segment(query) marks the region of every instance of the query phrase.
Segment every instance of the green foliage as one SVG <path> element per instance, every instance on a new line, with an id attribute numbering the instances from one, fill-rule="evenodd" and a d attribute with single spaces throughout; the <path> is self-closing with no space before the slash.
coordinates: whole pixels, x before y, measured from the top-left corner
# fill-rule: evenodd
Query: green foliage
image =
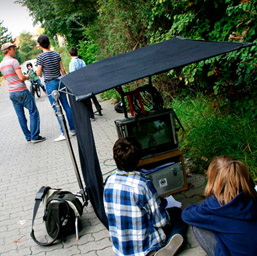
<path id="1" fill-rule="evenodd" d="M 8 42 L 12 42 L 12 38 L 11 33 L 9 33 L 7 28 L 3 26 L 2 27 L 3 21 L 0 20 L 0 45 L 2 45 L 4 43 Z"/>
<path id="2" fill-rule="evenodd" d="M 169 30 L 159 29 L 156 33 L 152 33 L 151 42 L 153 43 L 168 39 L 177 36 L 195 39 L 201 39 L 215 41 L 229 41 L 256 42 L 256 33 L 257 25 L 256 21 L 257 13 L 257 1 L 207 1 L 196 1 L 192 2 L 184 1 L 175 1 L 173 6 L 167 7 L 167 1 L 156 1 L 154 9 L 155 11 L 151 20 L 155 20 L 164 15 L 165 11 L 171 14 L 170 18 L 172 24 Z M 187 87 L 193 89 L 196 87 L 201 91 L 208 94 L 213 93 L 217 95 L 229 95 L 234 89 L 234 92 L 240 91 L 244 95 L 248 95 L 251 90 L 256 89 L 257 79 L 256 73 L 257 65 L 256 53 L 257 45 L 250 48 L 245 49 L 222 56 L 215 57 L 204 62 L 197 63 L 184 67 L 179 74 L 172 72 L 168 75 L 182 79 Z"/>
<path id="3" fill-rule="evenodd" d="M 62 62 L 67 73 L 69 72 L 69 64 L 71 60 L 71 59 L 68 52 L 67 48 L 63 47 L 59 47 L 61 48 L 58 48 L 57 52 L 60 54 L 62 61 Z"/>
<path id="4" fill-rule="evenodd" d="M 151 2 L 142 0 L 134 1 L 112 0 L 108 1 L 100 0 L 98 2 L 99 7 L 98 12 L 98 17 L 94 25 L 94 29 L 90 30 L 93 32 L 91 36 L 95 42 L 99 45 L 99 50 L 97 59 L 100 59 L 111 56 L 141 47 L 146 45 L 148 32 L 147 28 L 148 24 L 147 21 L 151 11 Z"/>
<path id="5" fill-rule="evenodd" d="M 19 47 L 16 53 L 16 56 L 20 63 L 22 63 L 26 61 L 31 59 L 35 59 L 42 51 L 42 50 L 36 48 L 36 43 L 35 41 L 31 39 L 31 37 L 30 33 L 21 33 L 19 39 Z"/>
<path id="6" fill-rule="evenodd" d="M 2 26 L 3 22 L 3 21 L 0 20 L 0 46 L 5 43 L 8 42 L 12 42 L 12 38 L 10 33 L 8 33 L 8 29 L 6 27 Z M 0 62 L 1 62 L 4 56 L 1 50 L 0 52 Z M 1 72 L 0 75 L 1 77 Z"/>
<path id="7" fill-rule="evenodd" d="M 97 12 L 96 13 L 97 8 L 96 1 L 92 0 L 74 0 L 70 1 L 64 0 L 19 0 L 15 1 L 26 7 L 30 10 L 30 14 L 33 18 L 34 22 L 40 22 L 45 29 L 47 34 L 52 37 L 58 34 L 66 37 L 70 45 L 76 45 L 82 37 L 83 27 L 93 22 L 96 16 Z"/>
<path id="8" fill-rule="evenodd" d="M 84 34 L 83 34 L 85 39 L 79 41 L 78 50 L 78 54 L 80 55 L 87 65 L 94 63 L 96 60 L 96 55 L 98 50 L 98 46 L 94 41 L 90 35 L 91 34 L 92 34 L 89 29 L 85 29 Z"/>
<path id="9" fill-rule="evenodd" d="M 252 175 L 257 181 L 257 128 L 256 124 L 257 112 L 252 109 L 244 110 L 235 114 L 221 113 L 215 101 L 207 97 L 200 95 L 194 99 L 189 98 L 179 99 L 180 98 L 174 99 L 172 105 L 176 113 L 185 129 L 184 139 L 181 143 L 181 148 L 192 161 L 194 164 L 194 168 L 199 171 L 204 171 L 212 158 L 218 155 L 229 155 L 245 162 L 250 169 Z M 219 104 L 227 104 L 227 102 L 222 102 Z"/>
<path id="10" fill-rule="evenodd" d="M 117 102 L 121 100 L 119 99 L 121 99 L 119 94 L 115 89 L 111 89 L 111 90 L 106 91 L 101 94 L 101 98 L 105 100 L 112 99 L 113 99 Z"/>

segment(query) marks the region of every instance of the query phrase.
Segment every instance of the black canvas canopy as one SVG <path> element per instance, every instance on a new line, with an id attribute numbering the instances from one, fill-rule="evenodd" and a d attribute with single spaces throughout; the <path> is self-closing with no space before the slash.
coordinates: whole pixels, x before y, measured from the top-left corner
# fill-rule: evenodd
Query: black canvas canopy
<path id="1" fill-rule="evenodd" d="M 93 94 L 97 94 L 115 87 L 149 76 L 165 72 L 175 68 L 185 66 L 189 64 L 203 60 L 235 50 L 253 45 L 252 43 L 217 42 L 201 41 L 192 40 L 181 38 L 173 38 L 173 39 L 125 53 L 108 58 L 87 66 L 77 71 L 71 73 L 62 78 L 62 81 L 75 96 L 76 100 L 82 100 L 89 97 Z"/>
<path id="2" fill-rule="evenodd" d="M 91 96 L 127 83 L 146 77 L 165 72 L 177 67 L 181 67 L 196 62 L 229 52 L 253 45 L 252 43 L 213 42 L 191 40 L 180 38 L 173 38 L 173 39 L 105 59 L 90 65 L 64 76 L 61 80 L 72 94 L 70 101 L 76 129 L 78 142 L 80 160 L 82 172 L 90 201 L 98 217 L 107 228 L 108 222 L 104 211 L 103 202 L 103 179 L 97 155 L 93 134 L 86 102 Z"/>

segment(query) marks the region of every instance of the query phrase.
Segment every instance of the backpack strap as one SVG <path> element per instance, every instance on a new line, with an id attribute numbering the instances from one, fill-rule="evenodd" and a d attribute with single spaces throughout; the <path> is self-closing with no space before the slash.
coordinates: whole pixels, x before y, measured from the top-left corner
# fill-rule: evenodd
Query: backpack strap
<path id="1" fill-rule="evenodd" d="M 47 246 L 53 244 L 57 239 L 60 232 L 60 228 L 58 224 L 56 222 L 57 230 L 56 235 L 51 242 L 47 243 L 44 243 L 40 242 L 35 238 L 34 231 L 33 227 L 35 218 L 40 204 L 45 195 L 49 189 L 52 189 L 49 186 L 45 187 L 46 186 L 42 186 L 39 191 L 38 191 L 36 195 L 34 208 L 32 222 L 32 230 L 30 234 L 32 239 L 33 239 L 36 244 L 43 246 Z"/>

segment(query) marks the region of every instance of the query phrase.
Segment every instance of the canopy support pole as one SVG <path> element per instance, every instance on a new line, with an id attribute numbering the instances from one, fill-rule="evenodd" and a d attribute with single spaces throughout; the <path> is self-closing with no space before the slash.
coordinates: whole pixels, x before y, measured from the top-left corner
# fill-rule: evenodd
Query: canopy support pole
<path id="1" fill-rule="evenodd" d="M 66 140 L 72 162 L 77 179 L 80 189 L 79 193 L 81 194 L 83 201 L 83 206 L 86 205 L 87 205 L 88 199 L 87 195 L 83 186 L 83 185 L 79 171 L 75 156 L 70 139 L 66 123 L 65 118 L 63 113 L 62 108 L 59 102 L 59 100 L 60 94 L 58 90 L 54 90 L 51 94 L 51 95 L 55 101 L 56 102 L 52 105 L 56 107 L 56 114 L 59 119 L 61 122 Z"/>

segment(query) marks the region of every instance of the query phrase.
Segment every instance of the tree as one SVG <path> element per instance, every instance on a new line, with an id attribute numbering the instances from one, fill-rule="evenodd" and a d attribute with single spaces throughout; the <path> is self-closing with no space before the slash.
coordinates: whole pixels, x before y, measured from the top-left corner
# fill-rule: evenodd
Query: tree
<path id="1" fill-rule="evenodd" d="M 28 60 L 36 58 L 38 54 L 42 52 L 42 50 L 36 48 L 36 41 L 32 40 L 31 37 L 30 33 L 21 33 L 19 39 L 19 48 L 17 52 L 17 59 L 18 59 L 20 63 L 22 63 Z"/>
<path id="2" fill-rule="evenodd" d="M 3 22 L 3 21 L 0 20 L 0 44 L 2 45 L 4 43 L 12 41 L 12 38 L 11 33 L 8 33 L 8 29 L 6 27 L 2 26 Z"/>
<path id="3" fill-rule="evenodd" d="M 97 8 L 96 1 L 92 0 L 75 0 L 71 1 L 61 0 L 18 0 L 16 2 L 28 8 L 32 17 L 33 17 L 34 23 L 40 22 L 45 29 L 47 34 L 51 37 L 53 37 L 58 34 L 66 37 L 69 44 L 72 45 L 77 45 L 79 40 L 83 38 L 83 31 L 85 27 L 93 22 L 97 14 Z"/>
<path id="4" fill-rule="evenodd" d="M 0 20 L 0 46 L 5 43 L 8 42 L 12 41 L 12 38 L 11 33 L 8 33 L 8 29 L 6 27 L 2 26 L 3 22 L 3 21 Z M 3 55 L 1 50 L 0 52 L 0 61 L 2 60 L 4 56 Z"/>

